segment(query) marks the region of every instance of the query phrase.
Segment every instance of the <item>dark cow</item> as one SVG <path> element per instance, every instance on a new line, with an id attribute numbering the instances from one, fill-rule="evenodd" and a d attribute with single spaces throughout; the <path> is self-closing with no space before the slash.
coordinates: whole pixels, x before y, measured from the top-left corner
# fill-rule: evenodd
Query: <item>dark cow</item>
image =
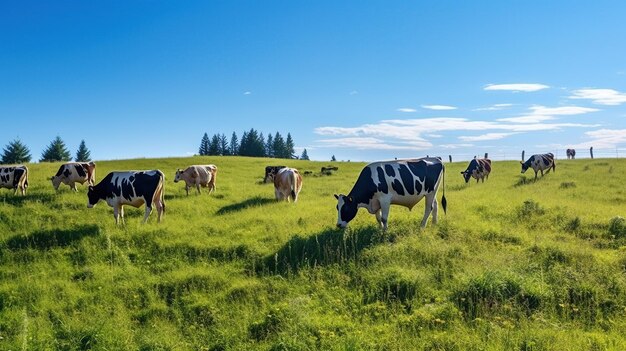
<path id="1" fill-rule="evenodd" d="M 0 188 L 14 189 L 14 194 L 17 194 L 18 189 L 20 191 L 21 195 L 25 195 L 29 184 L 28 181 L 28 167 L 21 165 L 16 166 L 0 167 Z"/>
<path id="2" fill-rule="evenodd" d="M 265 169 L 264 183 L 273 182 L 274 178 L 274 177 L 278 172 L 280 170 L 284 168 L 286 168 L 286 166 L 266 166 Z"/>
<path id="3" fill-rule="evenodd" d="M 434 225 L 438 219 L 438 204 L 436 198 L 436 194 L 440 183 L 444 178 L 445 171 L 444 166 L 440 158 L 428 157 L 426 158 L 388 161 L 371 163 L 362 170 L 354 186 L 348 195 L 335 195 L 338 201 L 337 207 L 338 215 L 337 227 L 345 228 L 356 215 L 359 207 L 366 208 L 371 214 L 375 214 L 379 225 L 386 231 L 389 212 L 391 204 L 401 205 L 411 209 L 424 197 L 426 197 L 425 212 L 420 227 L 425 227 L 429 216 L 432 212 Z M 446 209 L 445 188 L 442 200 L 442 205 L 445 213 Z"/>
<path id="4" fill-rule="evenodd" d="M 533 155 L 525 162 L 520 161 L 521 165 L 521 173 L 525 173 L 529 167 L 533 169 L 535 173 L 535 181 L 537 178 L 537 173 L 540 171 L 543 178 L 544 170 L 547 170 L 545 174 L 549 173 L 551 168 L 554 172 L 556 166 L 554 156 L 551 152 L 546 154 L 537 154 Z"/>
<path id="5" fill-rule="evenodd" d="M 566 151 L 567 159 L 575 159 L 576 152 L 575 149 L 567 149 Z"/>
<path id="6" fill-rule="evenodd" d="M 165 212 L 164 194 L 164 174 L 159 170 L 151 170 L 147 171 L 132 171 L 112 172 L 107 175 L 101 182 L 94 186 L 90 186 L 88 192 L 88 208 L 92 208 L 101 200 L 105 200 L 109 206 L 113 207 L 116 224 L 119 224 L 119 216 L 124 223 L 124 216 L 123 205 L 130 205 L 134 207 L 139 207 L 145 203 L 146 207 L 143 223 L 146 222 L 152 210 L 152 205 L 156 206 L 158 215 L 157 221 L 160 222 L 162 214 Z"/>
<path id="7" fill-rule="evenodd" d="M 473 158 L 475 159 L 471 160 L 466 170 L 461 172 L 463 176 L 466 183 L 468 183 L 471 177 L 475 178 L 477 181 L 482 180 L 482 183 L 488 177 L 491 171 L 491 160 L 487 158 L 481 159 Z"/>
<path id="8" fill-rule="evenodd" d="M 93 162 L 69 162 L 60 166 L 55 176 L 51 177 L 52 185 L 57 191 L 61 183 L 68 185 L 72 190 L 77 191 L 75 183 L 83 184 L 86 182 L 91 186 L 95 185 L 95 172 L 96 164 Z"/>

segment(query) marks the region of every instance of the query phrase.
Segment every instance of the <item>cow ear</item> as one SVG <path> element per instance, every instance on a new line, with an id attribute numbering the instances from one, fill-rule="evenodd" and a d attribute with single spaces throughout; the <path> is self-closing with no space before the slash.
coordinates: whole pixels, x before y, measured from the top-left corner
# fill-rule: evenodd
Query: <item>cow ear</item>
<path id="1" fill-rule="evenodd" d="M 334 197 L 337 199 L 339 199 L 339 196 L 336 194 L 334 194 Z"/>

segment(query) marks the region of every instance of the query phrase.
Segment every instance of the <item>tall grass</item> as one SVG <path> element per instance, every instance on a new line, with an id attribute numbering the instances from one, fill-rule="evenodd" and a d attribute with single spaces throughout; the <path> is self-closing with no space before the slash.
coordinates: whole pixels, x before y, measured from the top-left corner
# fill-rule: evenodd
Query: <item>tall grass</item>
<path id="1" fill-rule="evenodd" d="M 25 198 L 0 189 L 0 350 L 42 349 L 100 350 L 355 349 L 490 350 L 626 350 L 626 220 L 625 160 L 588 160 L 560 161 L 557 171 L 535 181 L 519 176 L 519 163 L 495 161 L 489 181 L 466 185 L 458 174 L 467 165 L 460 163 L 447 164 L 448 215 L 440 211 L 440 225 L 419 229 L 424 203 L 418 204 L 413 211 L 392 206 L 387 233 L 378 230 L 374 217 L 362 210 L 346 231 L 337 230 L 334 193 L 348 193 L 364 164 L 338 162 L 339 170 L 323 177 L 316 174 L 326 162 L 288 161 L 287 165 L 314 173 L 304 178 L 304 187 L 296 204 L 273 201 L 273 185 L 260 183 L 266 165 L 275 164 L 275 160 L 234 157 L 198 157 L 97 162 L 100 179 L 111 170 L 160 168 L 166 174 L 165 197 L 167 213 L 159 225 L 154 215 L 142 226 L 143 209 L 126 208 L 126 226 L 115 226 L 112 211 L 104 202 L 88 210 L 84 186 L 76 193 L 63 186 L 57 194 L 48 179 L 58 168 L 58 164 L 30 164 L 30 187 Z M 185 196 L 184 185 L 173 183 L 174 171 L 189 164 L 218 164 L 217 193 Z"/>

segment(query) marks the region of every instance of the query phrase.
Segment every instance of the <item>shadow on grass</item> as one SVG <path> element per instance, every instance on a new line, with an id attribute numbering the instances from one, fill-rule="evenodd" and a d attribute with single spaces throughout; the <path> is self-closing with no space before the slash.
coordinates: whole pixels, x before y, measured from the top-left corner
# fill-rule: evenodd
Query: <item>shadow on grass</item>
<path id="1" fill-rule="evenodd" d="M 61 230 L 41 230 L 35 231 L 30 234 L 25 236 L 21 235 L 17 235 L 10 238 L 5 242 L 6 248 L 14 250 L 18 249 L 33 248 L 43 250 L 55 247 L 63 247 L 71 245 L 72 243 L 80 240 L 85 237 L 95 236 L 99 234 L 99 228 L 95 225 L 82 225 L 71 229 Z"/>
<path id="2" fill-rule="evenodd" d="M 0 202 L 6 203 L 15 206 L 21 206 L 28 202 L 32 202 L 51 203 L 55 198 L 54 194 L 27 194 L 23 196 L 18 193 L 17 195 L 13 195 L 13 190 L 11 190 L 10 193 L 6 193 L 0 196 Z"/>
<path id="3" fill-rule="evenodd" d="M 275 199 L 264 198 L 257 196 L 252 198 L 251 198 L 238 203 L 233 204 L 222 207 L 218 210 L 217 210 L 216 214 L 221 215 L 244 210 L 252 207 L 256 207 L 266 205 L 272 203 L 277 203 Z"/>
<path id="4" fill-rule="evenodd" d="M 527 177 L 523 175 L 519 175 L 521 176 L 518 176 L 518 180 L 512 185 L 515 187 L 517 187 L 524 186 L 533 184 L 543 178 L 541 176 L 536 179 L 534 177 Z"/>
<path id="5" fill-rule="evenodd" d="M 275 253 L 264 258 L 257 267 L 257 273 L 284 274 L 297 271 L 302 268 L 328 265 L 356 259 L 364 249 L 385 241 L 386 237 L 382 231 L 375 226 L 346 231 L 332 228 L 324 230 L 315 235 L 304 237 L 296 236 L 292 238 Z"/>

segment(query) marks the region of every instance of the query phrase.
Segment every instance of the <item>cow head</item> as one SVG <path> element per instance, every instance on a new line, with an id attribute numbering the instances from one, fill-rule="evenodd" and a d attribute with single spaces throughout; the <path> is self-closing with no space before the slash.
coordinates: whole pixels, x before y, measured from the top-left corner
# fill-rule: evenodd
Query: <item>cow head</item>
<path id="1" fill-rule="evenodd" d="M 100 199 L 96 192 L 94 188 L 94 186 L 90 186 L 89 185 L 87 194 L 88 198 L 88 202 L 87 206 L 88 208 L 92 208 L 97 204 Z"/>
<path id="2" fill-rule="evenodd" d="M 464 179 L 466 183 L 468 183 L 470 179 L 472 174 L 471 173 L 469 170 L 464 171 L 460 172 L 463 176 Z"/>
<path id="3" fill-rule="evenodd" d="M 338 215 L 337 227 L 341 228 L 345 228 L 352 219 L 356 216 L 358 208 L 356 201 L 352 197 L 341 194 L 339 195 L 335 194 L 334 196 L 338 201 L 337 207 Z"/>
<path id="4" fill-rule="evenodd" d="M 50 179 L 55 190 L 59 190 L 58 189 L 61 183 L 61 177 L 59 176 L 52 176 Z"/>
<path id="5" fill-rule="evenodd" d="M 521 161 L 520 160 L 521 168 L 521 172 L 522 174 L 526 172 L 528 169 L 530 165 L 529 163 L 525 163 Z"/>
<path id="6" fill-rule="evenodd" d="M 175 176 L 174 182 L 176 183 L 180 181 L 181 180 L 181 176 L 183 172 L 183 170 L 179 169 L 177 169 Z"/>

